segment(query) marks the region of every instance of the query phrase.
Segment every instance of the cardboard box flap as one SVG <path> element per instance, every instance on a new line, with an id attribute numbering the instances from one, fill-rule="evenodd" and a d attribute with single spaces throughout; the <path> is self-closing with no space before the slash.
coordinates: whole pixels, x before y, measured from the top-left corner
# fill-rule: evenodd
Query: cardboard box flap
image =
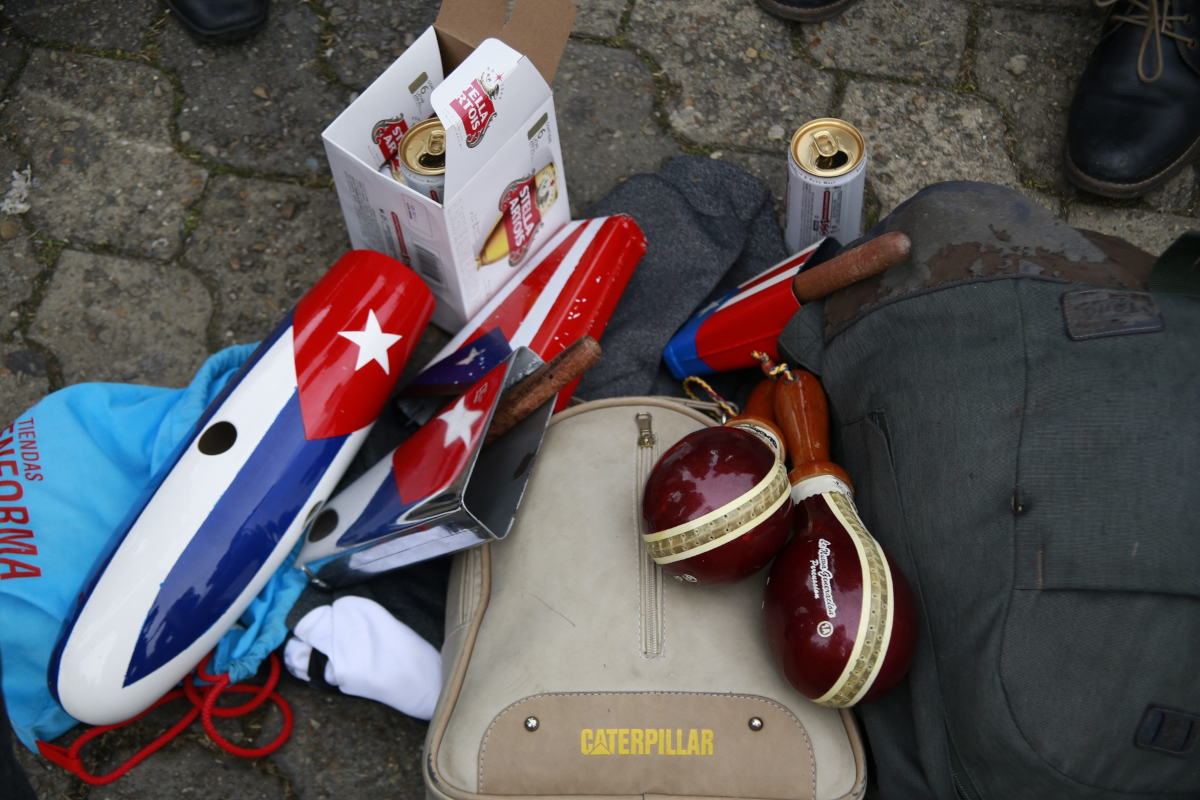
<path id="1" fill-rule="evenodd" d="M 552 83 L 578 10 L 570 0 L 518 0 L 506 24 L 498 37 L 531 60 L 548 84 Z"/>
<path id="2" fill-rule="evenodd" d="M 533 113 L 552 97 L 551 91 L 531 61 L 500 40 L 487 38 L 475 50 L 433 93 L 433 107 L 447 131 L 446 179 L 445 196 L 451 199 L 496 156 L 500 147 L 518 134 L 525 142 Z"/>
<path id="3" fill-rule="evenodd" d="M 570 0 L 517 0 L 506 23 L 505 15 L 508 10 L 508 0 L 444 0 L 434 25 L 442 51 L 444 69 L 447 75 L 455 69 L 487 38 L 498 38 L 529 58 L 547 83 L 552 82 L 578 11 Z"/>
<path id="4" fill-rule="evenodd" d="M 363 92 L 358 101 L 348 106 L 322 134 L 327 139 L 332 139 L 348 152 L 378 170 L 396 151 L 400 138 L 409 127 L 433 115 L 432 96 L 434 90 L 443 80 L 436 36 L 432 29 L 428 29 L 392 65 Z"/>

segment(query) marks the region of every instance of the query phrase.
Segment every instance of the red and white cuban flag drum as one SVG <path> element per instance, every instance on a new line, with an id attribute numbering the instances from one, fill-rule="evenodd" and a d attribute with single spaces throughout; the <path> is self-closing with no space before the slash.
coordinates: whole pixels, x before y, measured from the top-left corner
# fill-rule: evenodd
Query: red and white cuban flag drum
<path id="1" fill-rule="evenodd" d="M 331 499 L 317 518 L 297 559 L 297 566 L 308 566 L 334 555 L 419 526 L 439 541 L 444 549 L 431 548 L 427 558 L 460 549 L 453 538 L 454 531 L 438 530 L 432 523 L 439 517 L 457 512 L 465 481 L 483 440 L 504 387 L 508 363 L 500 363 L 388 455 Z M 468 531 L 468 539 L 474 541 L 479 537 Z"/>
<path id="2" fill-rule="evenodd" d="M 49 686 L 68 714 L 90 725 L 117 723 L 141 712 L 184 678 L 228 630 L 296 545 L 309 519 L 326 500 L 373 425 L 432 314 L 435 301 L 422 280 L 398 262 L 372 251 L 353 251 L 342 257 L 254 352 L 161 471 L 141 505 L 132 509 L 65 627 L 50 666 Z"/>
<path id="3" fill-rule="evenodd" d="M 690 375 L 703 375 L 755 366 L 759 361 L 749 354 L 755 351 L 765 352 L 774 360 L 778 359 L 776 342 L 787 323 L 802 306 L 792 291 L 792 281 L 801 269 L 837 252 L 837 240 L 823 239 L 745 282 L 700 310 L 675 334 L 664 349 L 663 357 L 674 377 L 681 380 Z"/>
<path id="4" fill-rule="evenodd" d="M 622 215 L 570 222 L 562 227 L 540 250 L 431 361 L 404 393 L 412 395 L 455 395 L 488 372 L 518 346 L 525 346 L 547 362 L 585 334 L 599 339 L 646 248 L 645 236 L 631 217 Z M 561 390 L 556 411 L 566 407 L 577 382 Z"/>

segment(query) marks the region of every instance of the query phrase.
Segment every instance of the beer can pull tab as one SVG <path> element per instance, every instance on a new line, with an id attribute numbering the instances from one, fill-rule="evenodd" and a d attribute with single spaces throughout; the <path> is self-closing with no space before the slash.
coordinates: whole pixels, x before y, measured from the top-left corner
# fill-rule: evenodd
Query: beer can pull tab
<path id="1" fill-rule="evenodd" d="M 822 170 L 833 170 L 845 164 L 848 160 L 848 155 L 841 151 L 837 137 L 827 130 L 822 130 L 815 133 L 813 137 L 813 143 L 817 153 L 815 160 L 815 166 Z"/>
<path id="2" fill-rule="evenodd" d="M 417 156 L 417 162 L 420 166 L 430 170 L 444 170 L 445 160 L 445 148 L 446 138 L 444 130 L 435 130 L 430 134 L 426 151 Z"/>
<path id="3" fill-rule="evenodd" d="M 827 158 L 832 157 L 838 151 L 837 139 L 828 131 L 822 130 L 814 134 L 814 143 L 820 156 Z"/>
<path id="4" fill-rule="evenodd" d="M 445 153 L 445 143 L 446 137 L 444 131 L 436 131 L 431 134 L 428 147 L 428 151 L 430 155 L 440 155 Z"/>

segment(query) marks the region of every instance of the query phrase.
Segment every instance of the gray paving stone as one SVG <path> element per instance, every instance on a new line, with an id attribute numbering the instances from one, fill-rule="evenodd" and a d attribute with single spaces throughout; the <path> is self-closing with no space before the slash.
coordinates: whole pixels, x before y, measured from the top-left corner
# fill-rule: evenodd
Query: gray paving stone
<path id="1" fill-rule="evenodd" d="M 60 800 L 64 798 L 75 798 L 81 796 L 81 782 L 59 767 L 49 762 L 40 756 L 29 751 L 21 743 L 15 743 L 14 749 L 19 763 L 27 776 L 36 796 L 45 800 Z M 11 420 L 16 415 L 4 415 L 5 420 Z"/>
<path id="2" fill-rule="evenodd" d="M 415 800 L 425 797 L 421 766 L 421 750 L 427 725 L 376 702 L 343 695 L 334 696 L 317 692 L 287 675 L 280 683 L 280 691 L 292 705 L 296 720 L 292 738 L 270 758 L 289 780 L 294 795 L 303 800 L 342 800 L 346 798 L 409 798 Z"/>
<path id="3" fill-rule="evenodd" d="M 49 392 L 49 383 L 46 377 L 45 363 L 41 356 L 20 343 L 12 344 L 0 343 L 0 426 L 6 426 Z M 30 765 L 35 763 L 40 759 L 26 751 L 27 758 L 21 760 L 28 770 Z M 39 797 L 51 797 L 48 792 L 38 791 Z M 17 744 L 17 752 L 24 751 L 24 746 Z"/>
<path id="4" fill-rule="evenodd" d="M 15 70 L 19 63 L 24 50 L 24 45 L 20 40 L 6 33 L 0 32 L 0 87 L 6 86 L 11 79 Z"/>
<path id="5" fill-rule="evenodd" d="M 1148 194 L 1143 199 L 1147 206 L 1156 209 L 1170 211 L 1182 211 L 1191 203 L 1196 182 L 1195 173 L 1195 165 L 1188 167 L 1162 186 Z"/>
<path id="6" fill-rule="evenodd" d="M 1190 230 L 1200 230 L 1200 221 L 1195 218 L 1133 208 L 1111 208 L 1075 203 L 1069 209 L 1068 221 L 1073 226 L 1120 237 L 1154 255 L 1159 255 L 1183 233 Z"/>
<path id="7" fill-rule="evenodd" d="M 69 250 L 63 252 L 28 336 L 51 349 L 59 358 L 67 384 L 85 381 L 115 381 L 174 387 L 185 387 L 208 354 L 205 344 L 205 330 L 213 305 L 202 283 L 190 273 L 172 265 Z"/>
<path id="8" fill-rule="evenodd" d="M 675 90 L 663 109 L 676 131 L 701 144 L 772 147 L 771 130 L 793 131 L 804 121 L 827 114 L 834 80 L 796 56 L 791 45 L 791 27 L 746 0 L 698 0 L 688 3 L 654 0 L 634 7 L 628 32 L 629 42 L 658 61 Z"/>
<path id="9" fill-rule="evenodd" d="M 810 54 L 826 66 L 862 73 L 953 83 L 958 74 L 966 41 L 969 10 L 960 3 L 930 3 L 919 0 L 871 0 L 855 4 L 837 17 L 817 25 L 804 25 L 803 36 Z"/>
<path id="10" fill-rule="evenodd" d="M 140 764 L 113 784 L 92 788 L 87 800 L 147 800 L 151 798 L 166 798 L 206 800 L 283 800 L 286 796 L 283 779 L 255 768 L 255 762 L 229 755 L 210 745 L 203 745 L 198 741 L 199 733 L 191 733 L 178 739 Z M 193 723 L 193 730 L 199 730 L 199 723 Z"/>
<path id="11" fill-rule="evenodd" d="M 572 32 L 574 35 L 600 38 L 614 37 L 619 33 L 621 18 L 627 7 L 627 0 L 572 0 L 579 9 Z"/>
<path id="12" fill-rule="evenodd" d="M 33 280 L 40 271 L 32 238 L 22 227 L 13 239 L 0 242 L 0 332 L 10 332 L 16 328 L 20 320 L 20 310 L 25 307 L 32 294 Z M 10 219 L 0 216 L 0 232 L 13 223 Z"/>
<path id="13" fill-rule="evenodd" d="M 620 181 L 640 172 L 653 172 L 681 151 L 676 141 L 664 132 L 654 117 L 654 81 L 649 70 L 638 56 L 628 51 L 572 41 L 568 43 L 554 82 L 555 106 L 562 143 L 572 214 L 576 218 L 587 215 L 590 208 Z"/>
<path id="14" fill-rule="evenodd" d="M 979 91 L 999 102 L 1010 116 L 1015 126 L 1018 162 L 1042 180 L 1065 187 L 1067 183 L 1062 166 L 1062 159 L 1067 115 L 1074 89 L 1096 39 L 1100 24 L 1093 18 L 1010 9 L 988 9 L 981 15 L 976 64 Z"/>
<path id="15" fill-rule="evenodd" d="M 981 100 L 939 89 L 861 81 L 853 81 L 847 87 L 841 116 L 860 128 L 866 141 L 869 159 L 867 178 L 881 202 L 881 214 L 885 214 L 925 185 L 948 180 L 981 180 L 1014 187 L 1020 186 L 1015 168 L 1003 148 L 1004 124 L 995 109 Z"/>
<path id="16" fill-rule="evenodd" d="M 211 185 L 199 224 L 183 256 L 189 265 L 213 277 L 220 287 L 220 307 L 216 318 L 221 345 L 261 340 L 274 328 L 301 295 L 327 271 L 337 259 L 351 248 L 342 213 L 334 190 L 311 190 L 289 184 L 219 175 Z"/>
<path id="17" fill-rule="evenodd" d="M 1078 0 L 989 0 L 989 5 L 1006 6 L 1019 6 L 1035 8 L 1042 7 L 1048 9 L 1068 9 L 1075 12 L 1084 11 L 1098 19 L 1103 19 L 1106 11 L 1098 8 L 1091 2 L 1082 2 Z M 970 5 L 971 0 L 956 0 Z"/>
<path id="18" fill-rule="evenodd" d="M 340 80 L 360 91 L 370 84 L 436 19 L 440 4 L 426 0 L 339 0 L 325 5 L 335 29 L 335 37 L 328 58 Z"/>
<path id="19" fill-rule="evenodd" d="M 317 62 L 319 24 L 315 12 L 298 0 L 274 0 L 266 28 L 251 39 L 231 45 L 212 46 L 198 44 L 176 25 L 167 26 L 162 35 L 163 63 L 179 71 L 185 94 L 177 123 L 181 140 L 215 162 L 252 170 L 281 173 L 303 177 L 329 175 L 320 133 L 349 103 L 350 91 L 326 81 Z"/>
<path id="20" fill-rule="evenodd" d="M 33 176 L 38 182 L 27 200 L 33 206 L 27 217 L 46 235 L 75 242 L 111 245 L 124 251 L 165 259 L 177 250 L 188 205 L 199 197 L 207 173 L 178 154 L 170 143 L 167 125 L 172 103 L 170 87 L 160 71 L 135 63 L 36 49 L 17 83 L 15 97 L 4 110 L 0 123 L 31 155 Z M 0 188 L 7 182 L 7 172 L 0 180 Z"/>
<path id="21" fill-rule="evenodd" d="M 152 0 L 19 0 L 5 4 L 4 10 L 21 34 L 36 39 L 67 43 L 100 49 L 119 49 L 132 52 L 142 49 L 144 33 L 153 23 L 161 12 L 160 7 Z"/>

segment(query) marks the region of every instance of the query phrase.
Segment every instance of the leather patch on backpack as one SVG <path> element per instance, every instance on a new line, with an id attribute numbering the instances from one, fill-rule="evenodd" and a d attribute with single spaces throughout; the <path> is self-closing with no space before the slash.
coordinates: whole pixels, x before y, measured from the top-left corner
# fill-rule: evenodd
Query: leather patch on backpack
<path id="1" fill-rule="evenodd" d="M 479 793 L 493 795 L 554 796 L 591 795 L 638 797 L 649 795 L 772 798 L 780 800 L 813 800 L 816 794 L 816 762 L 806 729 L 788 709 L 766 698 L 750 695 L 668 692 L 600 692 L 533 695 L 515 703 L 496 716 L 484 737 L 479 751 Z"/>
<path id="2" fill-rule="evenodd" d="M 1135 746 L 1179 756 L 1187 756 L 1193 751 L 1200 729 L 1200 715 L 1190 712 L 1165 707 L 1149 705 L 1135 735 Z"/>
<path id="3" fill-rule="evenodd" d="M 1071 339 L 1079 341 L 1110 336 L 1162 331 L 1164 327 L 1159 309 L 1153 297 L 1145 292 L 1114 290 L 1084 290 L 1062 294 L 1062 303 L 1067 332 Z"/>

